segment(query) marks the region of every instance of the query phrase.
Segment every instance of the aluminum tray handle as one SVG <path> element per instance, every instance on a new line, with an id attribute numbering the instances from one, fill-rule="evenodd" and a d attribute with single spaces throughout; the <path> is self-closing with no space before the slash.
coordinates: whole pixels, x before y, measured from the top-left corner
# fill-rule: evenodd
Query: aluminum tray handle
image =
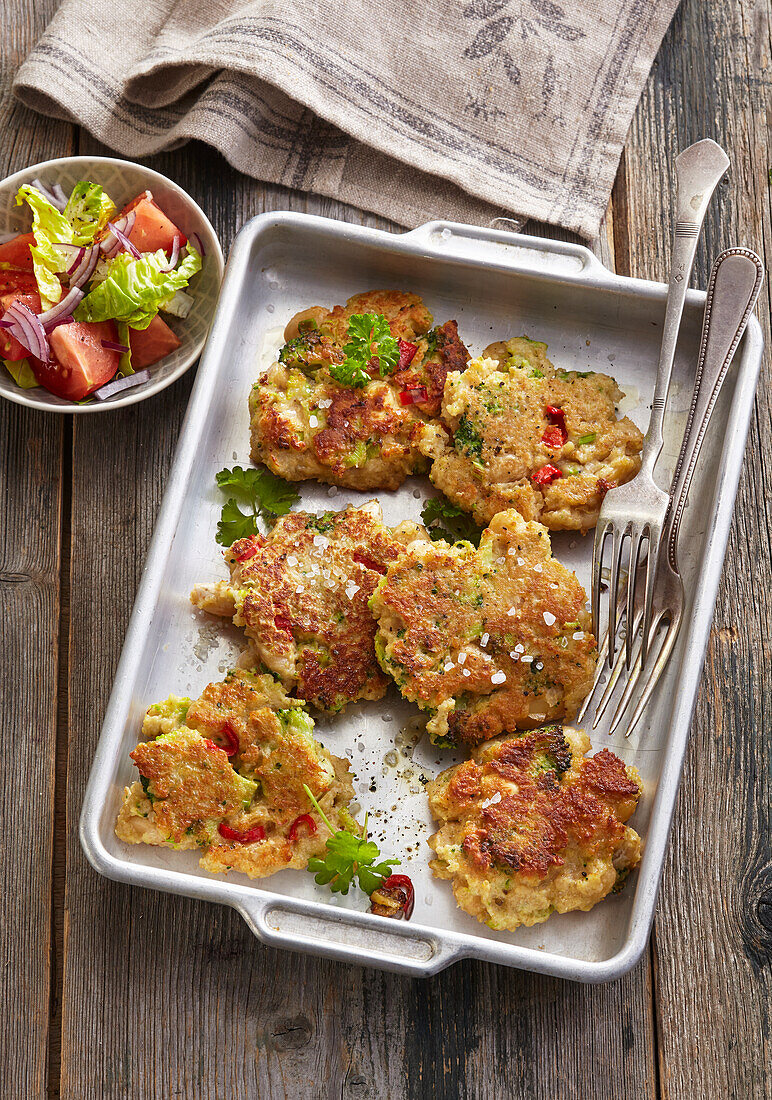
<path id="1" fill-rule="evenodd" d="M 431 221 L 405 234 L 403 238 L 419 244 L 425 253 L 448 259 L 462 259 L 479 266 L 489 266 L 552 278 L 564 276 L 572 280 L 583 280 L 610 276 L 610 272 L 587 247 L 562 241 L 538 237 L 507 231 L 444 221 Z"/>
<path id="2" fill-rule="evenodd" d="M 322 956 L 357 965 L 367 965 L 419 977 L 433 975 L 459 959 L 466 953 L 444 933 L 441 939 L 428 930 L 397 921 L 331 905 L 321 905 L 287 897 L 279 901 L 256 896 L 247 900 L 242 899 L 235 905 L 257 937 L 268 945 Z"/>

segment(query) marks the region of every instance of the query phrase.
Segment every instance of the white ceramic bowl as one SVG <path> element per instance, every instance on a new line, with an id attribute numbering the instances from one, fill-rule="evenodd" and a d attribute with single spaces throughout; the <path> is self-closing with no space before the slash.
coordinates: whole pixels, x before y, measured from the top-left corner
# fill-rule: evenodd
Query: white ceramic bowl
<path id="1" fill-rule="evenodd" d="M 224 266 L 222 250 L 211 224 L 199 206 L 183 189 L 163 175 L 136 163 L 108 157 L 77 156 L 51 160 L 34 165 L 9 176 L 0 183 L 0 235 L 15 231 L 28 232 L 30 223 L 28 207 L 15 206 L 15 196 L 20 186 L 37 178 L 48 185 L 59 182 L 67 193 L 78 180 L 88 180 L 101 184 L 119 209 L 141 191 L 150 189 L 158 203 L 186 235 L 198 234 L 205 252 L 202 269 L 191 285 L 196 302 L 186 320 L 164 316 L 180 338 L 182 346 L 150 369 L 152 378 L 147 382 L 102 401 L 81 405 L 62 399 L 42 387 L 26 390 L 19 388 L 4 368 L 0 365 L 0 396 L 22 405 L 60 413 L 89 414 L 131 405 L 149 398 L 171 384 L 193 365 L 202 350 L 216 307 Z"/>

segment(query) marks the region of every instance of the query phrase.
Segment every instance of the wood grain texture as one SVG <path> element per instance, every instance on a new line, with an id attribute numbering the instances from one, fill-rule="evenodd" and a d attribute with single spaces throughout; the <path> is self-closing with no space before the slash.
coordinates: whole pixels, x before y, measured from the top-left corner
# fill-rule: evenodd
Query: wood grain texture
<path id="1" fill-rule="evenodd" d="M 772 750 L 770 636 L 772 601 L 769 503 L 772 498 L 772 415 L 767 347 L 710 645 L 665 872 L 655 931 L 655 969 L 662 1090 L 664 1098 L 730 1097 L 745 1100 L 772 1096 L 770 1021 L 772 1003 L 772 853 L 770 849 L 770 754 Z M 668 251 L 670 182 L 666 167 L 679 149 L 707 135 L 731 151 L 732 167 L 711 207 L 697 261 L 697 286 L 706 286 L 709 263 L 725 246 L 744 243 L 760 253 L 769 271 L 772 254 L 770 224 L 770 167 L 772 163 L 768 114 L 772 86 L 770 4 L 765 0 L 684 0 L 657 60 L 627 145 L 624 196 L 615 206 L 627 210 L 627 254 L 631 275 L 663 278 Z M 757 311 L 769 341 L 770 296 L 768 280 Z"/>
<path id="2" fill-rule="evenodd" d="M 11 1100 L 43 1097 L 46 1093 L 50 1013 L 55 1013 L 56 983 L 51 981 L 57 958 L 52 931 L 52 877 L 57 728 L 57 675 L 59 655 L 60 565 L 60 525 L 64 420 L 2 401 L 0 412 L 0 499 L 4 503 L 0 525 L 0 632 L 5 667 L 0 680 L 0 702 L 7 746 L 0 778 L 0 801 L 4 842 L 0 866 L 0 996 L 6 1008 L 0 1041 L 0 1093 Z M 0 60 L 0 178 L 43 158 L 71 153 L 73 128 L 31 114 L 11 101 L 10 86 L 15 69 L 57 5 L 45 2 L 7 22 L 2 14 L 3 51 Z M 30 791 L 31 798 L 20 798 L 20 791 Z"/>
<path id="3" fill-rule="evenodd" d="M 466 961 L 426 983 L 281 952 L 259 945 L 238 916 L 218 907 L 122 887 L 99 878 L 84 861 L 74 828 L 101 720 L 190 385 L 185 378 L 148 405 L 106 418 L 83 419 L 76 424 L 73 458 L 72 656 L 68 817 L 66 969 L 61 1096 L 74 1100 L 96 1081 L 104 1097 L 279 1098 L 352 1097 L 552 1097 L 559 1079 L 566 1098 L 647 1098 L 656 1096 L 652 998 L 648 961 L 622 982 L 603 988 L 581 987 Z M 227 247 L 236 227 L 262 209 L 304 209 L 388 228 L 384 222 L 329 202 L 261 186 L 235 174 L 201 146 L 153 159 L 153 166 L 170 173 L 206 205 Z M 120 486 L 113 469 L 94 469 L 95 454 L 122 454 Z M 98 652 L 93 645 L 93 622 L 102 624 Z M 588 1056 L 596 1070 L 589 1085 L 584 1068 Z"/>

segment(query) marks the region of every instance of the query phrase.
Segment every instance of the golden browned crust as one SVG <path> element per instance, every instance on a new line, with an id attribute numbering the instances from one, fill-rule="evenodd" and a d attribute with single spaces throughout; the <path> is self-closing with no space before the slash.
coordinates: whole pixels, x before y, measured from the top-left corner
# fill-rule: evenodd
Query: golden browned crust
<path id="1" fill-rule="evenodd" d="M 435 417 L 440 413 L 447 373 L 463 371 L 470 358 L 469 352 L 459 337 L 456 320 L 451 320 L 435 329 L 431 349 L 427 340 L 418 340 L 416 354 L 407 368 L 392 375 L 392 383 L 400 390 L 412 390 L 423 385 L 427 392 L 426 398 L 416 401 L 415 406 L 424 416 Z"/>
<path id="2" fill-rule="evenodd" d="M 584 531 L 594 526 L 607 489 L 630 480 L 640 469 L 641 432 L 628 418 L 616 419 L 615 403 L 623 396 L 612 378 L 603 374 L 560 371 L 546 358 L 546 346 L 523 337 L 490 345 L 479 359 L 474 359 L 464 371 L 450 376 L 444 390 L 442 417 L 452 437 L 435 431 L 432 438 L 424 434 L 423 449 L 434 458 L 430 479 L 452 500 L 485 524 L 498 512 L 515 506 L 526 519 L 538 520 L 551 529 L 576 529 Z"/>
<path id="3" fill-rule="evenodd" d="M 380 668 L 374 652 L 375 624 L 367 603 L 389 562 L 394 561 L 403 547 L 404 533 L 393 533 L 383 523 L 380 505 L 372 503 L 318 516 L 298 511 L 279 519 L 267 538 L 259 536 L 237 542 L 224 554 L 231 570 L 230 588 L 235 624 L 243 626 L 258 661 L 280 676 L 284 684 L 318 708 L 335 712 L 353 700 L 381 698 L 389 681 Z M 191 597 L 198 606 L 211 606 L 208 587 L 198 585 Z"/>
<path id="4" fill-rule="evenodd" d="M 378 621 L 376 646 L 382 666 L 390 672 L 404 695 L 432 714 L 427 728 L 434 739 L 459 744 L 476 744 L 507 730 L 533 726 L 573 714 L 591 685 L 596 653 L 584 591 L 574 575 L 552 557 L 548 532 L 539 524 L 527 522 L 515 510 L 498 514 L 483 534 L 478 551 L 469 544 L 414 543 L 391 565 L 370 602 Z"/>
<path id="5" fill-rule="evenodd" d="M 515 737 L 507 735 L 477 747 L 472 759 L 445 771 L 428 786 L 430 808 L 441 829 L 428 841 L 438 857 L 430 864 L 437 877 L 450 879 L 460 907 L 499 931 L 544 921 L 553 911 L 588 910 L 623 881 L 640 859 L 640 837 L 623 824 L 635 810 L 642 789 L 639 775 L 606 748 L 588 760 L 582 758 L 591 745 L 585 734 L 555 725 Z"/>
<path id="6" fill-rule="evenodd" d="M 425 470 L 428 464 L 422 449 L 427 418 L 439 414 L 446 373 L 461 369 L 469 358 L 453 320 L 427 334 L 433 318 L 418 296 L 385 289 L 356 295 L 345 305 L 329 310 L 317 306 L 303 311 L 289 322 L 284 335 L 289 342 L 280 352 L 280 361 L 271 366 L 254 386 L 250 395 L 251 453 L 254 462 L 264 462 L 273 472 L 291 480 L 315 479 L 357 489 L 397 488 L 409 474 Z M 383 379 L 376 359 L 367 367 L 372 381 L 362 388 L 343 387 L 330 373 L 330 365 L 344 362 L 350 316 L 360 313 L 382 314 L 387 319 L 392 335 L 407 344 L 414 357 L 408 365 Z"/>
<path id="7" fill-rule="evenodd" d="M 224 819 L 234 814 L 251 798 L 253 786 L 234 771 L 225 752 L 210 740 L 183 727 L 150 742 L 143 742 L 130 754 L 141 774 L 149 781 L 150 789 L 155 800 L 155 819 L 158 827 L 174 841 L 181 841 L 188 830 L 198 838 L 208 819 Z"/>
<path id="8" fill-rule="evenodd" d="M 313 723 L 298 702 L 290 701 L 272 677 L 242 670 L 230 674 L 224 682 L 210 684 L 196 702 L 173 698 L 150 709 L 143 725 L 144 740 L 131 754 L 143 780 L 126 789 L 116 828 L 117 835 L 126 842 L 204 849 L 200 865 L 209 871 L 239 870 L 258 878 L 287 867 L 305 867 L 310 856 L 323 854 L 329 831 L 303 791 L 306 784 L 336 828 L 351 821 L 346 809 L 354 794 L 347 762 L 328 753 L 313 737 Z"/>

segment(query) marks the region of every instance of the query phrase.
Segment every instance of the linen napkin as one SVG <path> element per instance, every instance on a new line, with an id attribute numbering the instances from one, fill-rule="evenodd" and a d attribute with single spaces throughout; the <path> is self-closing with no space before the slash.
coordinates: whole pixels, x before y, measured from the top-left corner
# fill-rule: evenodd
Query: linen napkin
<path id="1" fill-rule="evenodd" d="M 196 137 L 218 148 L 234 167 L 256 178 L 330 196 L 410 226 L 437 217 L 482 224 L 501 214 L 550 222 L 589 237 L 597 235 L 631 118 L 652 61 L 679 0 L 583 0 L 564 7 L 550 0 L 353 0 L 323 5 L 314 0 L 124 0 L 66 0 L 16 76 L 15 94 L 32 109 L 79 123 L 120 154 L 139 158 Z"/>

